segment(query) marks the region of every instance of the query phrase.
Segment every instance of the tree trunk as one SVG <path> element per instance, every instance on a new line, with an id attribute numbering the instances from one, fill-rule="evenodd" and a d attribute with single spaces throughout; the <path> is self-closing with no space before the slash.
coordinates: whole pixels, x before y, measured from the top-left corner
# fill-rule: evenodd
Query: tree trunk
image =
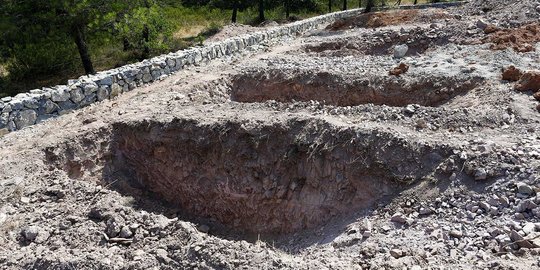
<path id="1" fill-rule="evenodd" d="M 264 7 L 264 0 L 259 0 L 259 20 L 260 22 L 264 22 L 266 19 L 265 20 Z"/>
<path id="2" fill-rule="evenodd" d="M 233 7 L 232 20 L 231 18 L 232 23 L 236 23 L 237 21 L 238 5 L 238 0 L 233 0 Z"/>
<path id="3" fill-rule="evenodd" d="M 342 8 L 343 12 L 345 10 L 347 10 L 347 0 L 343 0 L 343 4 Z"/>
<path id="4" fill-rule="evenodd" d="M 367 0 L 366 6 L 364 12 L 367 13 L 371 12 L 373 7 L 374 7 L 374 0 Z"/>
<path id="5" fill-rule="evenodd" d="M 83 26 L 79 24 L 74 24 L 72 27 L 72 35 L 77 46 L 80 57 L 84 68 L 87 75 L 91 74 L 95 74 L 95 71 L 92 63 L 87 44 Z"/>
<path id="6" fill-rule="evenodd" d="M 144 44 L 143 45 L 143 49 L 142 60 L 149 58 L 150 54 L 150 50 L 149 45 L 150 37 L 149 28 L 147 24 L 146 23 L 143 27 L 142 37 L 143 39 Z M 145 0 L 144 4 L 147 9 L 150 9 L 150 2 L 147 0 Z"/>
<path id="7" fill-rule="evenodd" d="M 144 44 L 143 45 L 143 51 L 142 60 L 149 58 L 150 54 L 149 41 L 150 40 L 149 35 L 149 30 L 148 25 L 144 25 L 142 36 Z"/>
<path id="8" fill-rule="evenodd" d="M 285 7 L 286 19 L 289 19 L 290 15 L 290 0 L 285 0 Z"/>
<path id="9" fill-rule="evenodd" d="M 362 0 L 359 0 L 358 3 L 358 8 L 361 8 L 362 6 Z"/>
<path id="10" fill-rule="evenodd" d="M 331 14 L 332 10 L 332 0 L 328 0 L 328 10 Z"/>
<path id="11" fill-rule="evenodd" d="M 414 0 L 414 1 L 413 5 L 417 5 L 417 1 L 419 0 Z"/>

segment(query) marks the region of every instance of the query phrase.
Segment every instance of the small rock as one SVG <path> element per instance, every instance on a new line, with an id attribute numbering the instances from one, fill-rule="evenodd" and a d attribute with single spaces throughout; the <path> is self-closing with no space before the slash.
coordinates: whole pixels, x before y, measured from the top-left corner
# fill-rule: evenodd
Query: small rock
<path id="1" fill-rule="evenodd" d="M 403 224 L 407 223 L 407 219 L 403 214 L 399 213 L 396 213 L 392 216 L 391 221 L 394 222 Z"/>
<path id="2" fill-rule="evenodd" d="M 207 233 L 208 233 L 210 229 L 208 225 L 202 224 L 203 225 L 199 225 L 197 228 L 200 232 Z"/>
<path id="3" fill-rule="evenodd" d="M 120 231 L 119 236 L 119 237 L 124 238 L 129 238 L 133 236 L 133 232 L 131 231 L 129 227 L 125 226 L 124 225 Z"/>
<path id="4" fill-rule="evenodd" d="M 409 66 L 408 65 L 404 63 L 400 63 L 399 66 L 393 68 L 389 73 L 389 74 L 394 76 L 398 76 L 405 73 L 409 70 Z"/>
<path id="5" fill-rule="evenodd" d="M 408 47 L 406 44 L 401 44 L 403 45 L 399 45 L 395 46 L 394 51 L 394 57 L 396 58 L 400 58 L 404 57 L 407 53 L 409 48 Z"/>
<path id="6" fill-rule="evenodd" d="M 534 95 L 533 93 L 533 97 L 537 100 L 540 101 L 540 91 L 536 92 Z"/>
<path id="7" fill-rule="evenodd" d="M 456 238 L 460 238 L 464 235 L 463 234 L 461 231 L 457 230 L 451 230 L 449 233 L 450 236 Z"/>
<path id="8" fill-rule="evenodd" d="M 410 104 L 408 105 L 407 105 L 405 109 L 405 113 L 409 114 L 413 114 L 415 113 L 415 109 L 414 105 Z"/>
<path id="9" fill-rule="evenodd" d="M 21 233 L 27 241 L 35 241 L 38 236 L 41 230 L 38 226 L 29 226 L 22 229 Z"/>
<path id="10" fill-rule="evenodd" d="M 476 26 L 483 31 L 488 25 L 488 24 L 481 20 L 479 20 L 476 22 Z"/>
<path id="11" fill-rule="evenodd" d="M 528 185 L 522 182 L 518 182 L 517 185 L 517 189 L 519 193 L 527 195 L 531 195 L 535 192 L 534 191 L 531 186 Z"/>
<path id="12" fill-rule="evenodd" d="M 122 228 L 119 224 L 114 218 L 111 218 L 107 220 L 106 225 L 106 235 L 112 238 L 118 236 Z"/>
<path id="13" fill-rule="evenodd" d="M 503 68 L 502 78 L 503 80 L 510 81 L 518 81 L 522 75 L 522 72 L 514 66 L 512 65 L 508 67 L 504 69 Z"/>
<path id="14" fill-rule="evenodd" d="M 511 230 L 510 235 L 510 237 L 511 241 L 515 242 L 519 247 L 524 248 L 535 248 L 535 245 L 528 241 L 523 238 L 519 233 L 514 230 Z"/>
<path id="15" fill-rule="evenodd" d="M 475 180 L 486 180 L 487 178 L 487 171 L 483 168 L 479 168 L 475 170 L 475 176 L 474 174 Z"/>
<path id="16" fill-rule="evenodd" d="M 528 222 L 523 226 L 522 230 L 526 235 L 527 233 L 527 235 L 532 233 L 535 232 L 535 224 L 530 222 Z"/>
<path id="17" fill-rule="evenodd" d="M 521 76 L 518 82 L 515 87 L 516 90 L 521 91 L 531 91 L 536 92 L 540 90 L 540 71 L 528 71 Z"/>
<path id="18" fill-rule="evenodd" d="M 402 250 L 398 249 L 391 249 L 390 251 L 390 255 L 395 258 L 397 259 L 403 257 L 404 255 Z"/>
<path id="19" fill-rule="evenodd" d="M 32 110 L 22 110 L 24 111 L 20 111 L 15 117 L 15 121 L 14 119 L 17 128 L 20 129 L 35 124 L 35 123 L 37 119 L 37 115 L 36 111 Z"/>

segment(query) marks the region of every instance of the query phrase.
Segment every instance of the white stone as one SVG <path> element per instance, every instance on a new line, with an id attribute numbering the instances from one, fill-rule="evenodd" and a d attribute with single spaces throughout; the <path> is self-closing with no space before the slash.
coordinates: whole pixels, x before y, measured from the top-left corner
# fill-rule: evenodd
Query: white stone
<path id="1" fill-rule="evenodd" d="M 399 45 L 395 46 L 394 51 L 394 57 L 396 58 L 400 58 L 404 57 L 407 53 L 409 48 L 408 47 L 406 44 L 401 44 L 403 45 Z"/>

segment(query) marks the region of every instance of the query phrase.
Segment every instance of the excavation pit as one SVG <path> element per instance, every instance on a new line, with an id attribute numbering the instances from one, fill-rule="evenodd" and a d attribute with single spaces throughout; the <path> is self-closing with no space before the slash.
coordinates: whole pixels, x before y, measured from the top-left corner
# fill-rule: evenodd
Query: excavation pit
<path id="1" fill-rule="evenodd" d="M 326 105 L 343 106 L 355 106 L 363 104 L 398 106 L 405 106 L 409 104 L 417 104 L 425 106 L 439 106 L 459 95 L 464 94 L 478 86 L 484 81 L 482 77 L 459 74 L 453 75 L 443 74 L 439 75 L 435 74 L 414 75 L 407 79 L 400 77 L 388 75 L 388 70 L 383 75 L 375 74 L 362 76 L 358 75 L 338 74 L 327 71 L 292 69 L 271 69 L 263 71 L 253 70 L 234 76 L 231 91 L 231 100 L 239 102 L 262 102 L 273 100 L 280 102 L 311 101 L 318 101 Z"/>
<path id="2" fill-rule="evenodd" d="M 440 46 L 446 45 L 450 43 L 451 31 L 446 31 L 443 29 L 421 28 L 408 29 L 403 32 L 395 30 L 380 31 L 370 35 L 356 34 L 340 39 L 336 39 L 326 42 L 303 45 L 303 51 L 309 53 L 314 53 L 318 56 L 331 57 L 337 57 L 367 55 L 381 56 L 388 55 L 393 55 L 395 46 L 405 44 L 409 47 L 405 56 L 414 56 L 422 54 L 429 50 L 432 50 Z"/>
<path id="3" fill-rule="evenodd" d="M 86 137 L 84 149 L 80 147 L 81 142 L 71 141 L 63 147 L 46 150 L 47 162 L 69 173 L 74 179 L 91 179 L 95 175 L 106 185 L 132 196 L 129 190 L 133 188 L 151 192 L 154 198 L 159 198 L 177 207 L 191 216 L 216 220 L 231 229 L 254 233 L 269 234 L 289 233 L 319 226 L 339 216 L 349 215 L 370 207 L 376 202 L 401 190 L 405 185 L 432 173 L 446 155 L 443 151 L 433 149 L 422 143 L 410 143 L 389 133 L 336 126 L 318 119 L 289 119 L 285 121 L 265 122 L 261 119 L 254 121 L 199 121 L 184 119 L 176 119 L 169 122 L 146 121 L 114 124 L 109 139 L 94 146 L 87 145 L 91 141 Z"/>

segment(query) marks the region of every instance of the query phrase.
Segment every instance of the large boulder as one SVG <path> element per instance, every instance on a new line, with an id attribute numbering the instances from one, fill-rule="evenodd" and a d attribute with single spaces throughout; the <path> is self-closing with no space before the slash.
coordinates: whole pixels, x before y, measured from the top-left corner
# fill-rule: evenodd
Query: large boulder
<path id="1" fill-rule="evenodd" d="M 36 111 L 32 110 L 24 110 L 19 112 L 18 112 L 14 120 L 17 129 L 21 129 L 28 126 L 35 124 L 37 119 L 37 115 Z"/>

